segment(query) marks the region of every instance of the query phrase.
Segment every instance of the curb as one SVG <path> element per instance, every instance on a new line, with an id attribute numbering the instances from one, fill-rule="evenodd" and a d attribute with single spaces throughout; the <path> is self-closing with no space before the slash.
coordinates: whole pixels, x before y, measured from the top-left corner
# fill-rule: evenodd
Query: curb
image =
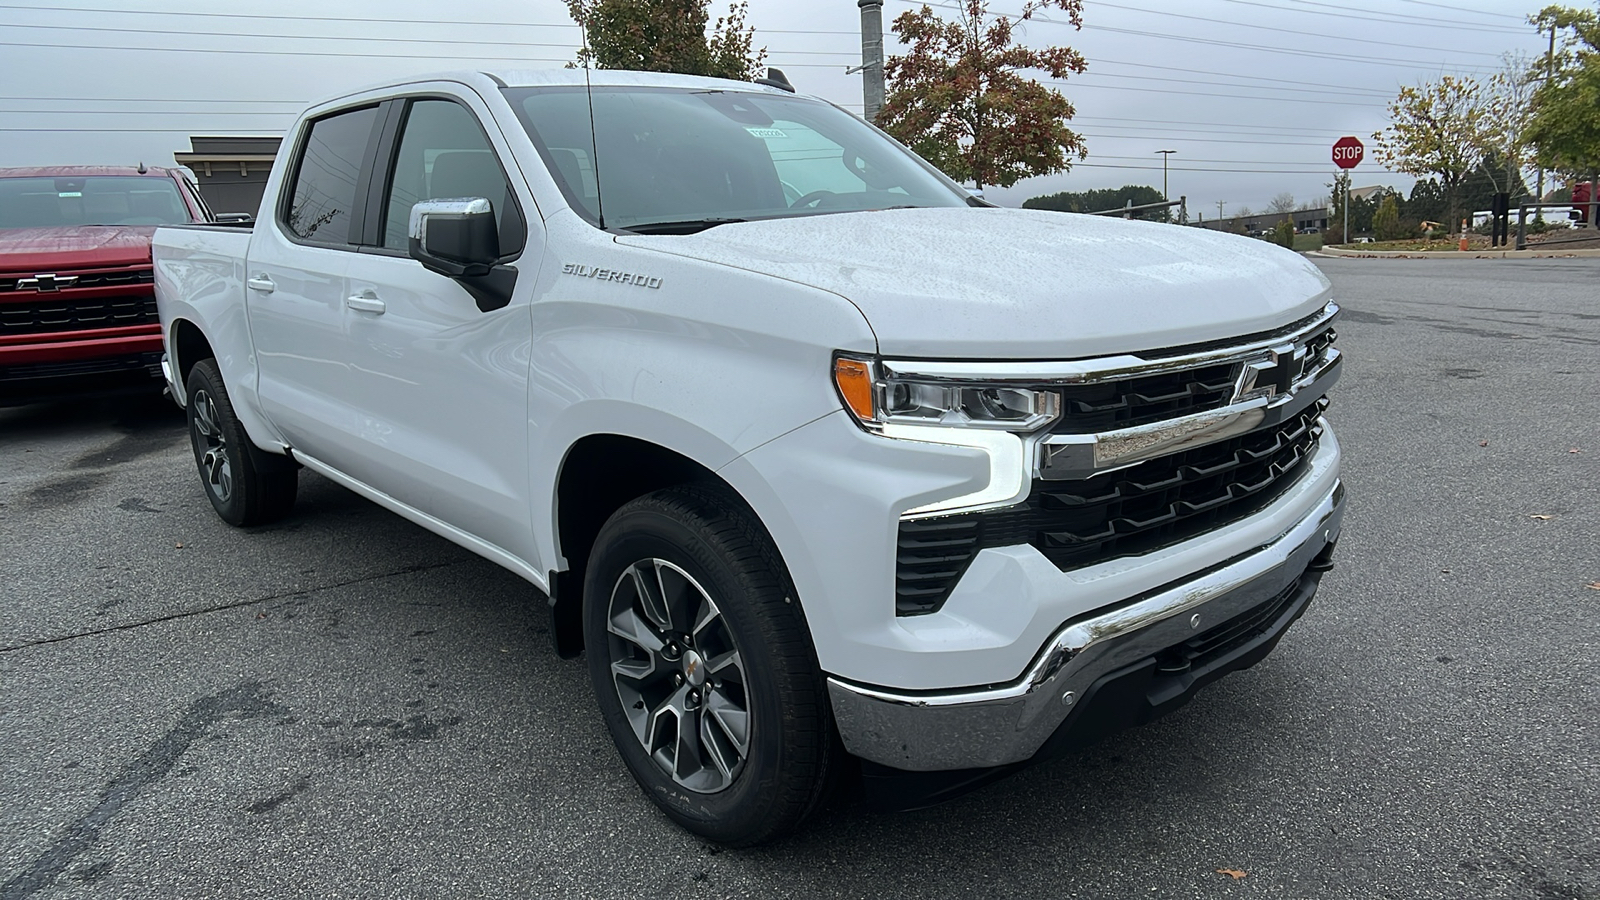
<path id="1" fill-rule="evenodd" d="M 1520 250 L 1460 251 L 1383 251 L 1379 250 L 1365 251 L 1326 247 L 1316 251 L 1307 251 L 1306 255 L 1330 258 L 1402 258 L 1425 259 L 1502 259 L 1600 257 L 1600 248 L 1588 248 L 1568 250 L 1538 250 L 1532 249 Z"/>

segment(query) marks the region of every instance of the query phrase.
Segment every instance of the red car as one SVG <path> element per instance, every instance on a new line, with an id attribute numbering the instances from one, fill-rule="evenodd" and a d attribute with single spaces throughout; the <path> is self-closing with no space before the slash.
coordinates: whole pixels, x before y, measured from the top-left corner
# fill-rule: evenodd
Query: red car
<path id="1" fill-rule="evenodd" d="M 160 366 L 162 342 L 153 287 L 151 236 L 157 226 L 213 221 L 210 211 L 181 170 L 141 167 L 80 167 L 0 168 L 0 405 L 18 404 L 68 394 L 125 390 L 159 390 L 163 383 Z"/>

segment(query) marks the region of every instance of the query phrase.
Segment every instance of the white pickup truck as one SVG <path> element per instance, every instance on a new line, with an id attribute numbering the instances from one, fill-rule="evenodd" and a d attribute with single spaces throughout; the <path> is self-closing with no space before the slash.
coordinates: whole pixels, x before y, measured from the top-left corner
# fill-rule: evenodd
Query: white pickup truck
<path id="1" fill-rule="evenodd" d="M 754 844 L 796 827 L 845 770 L 900 806 L 934 800 L 1176 708 L 1206 682 L 1263 658 L 1308 604 L 1331 560 L 1344 512 L 1338 446 L 1322 411 L 1340 370 L 1329 281 L 1301 257 L 1258 241 L 1169 225 L 990 207 L 861 119 L 773 80 L 757 83 L 579 69 L 443 75 L 347 94 L 309 108 L 288 133 L 253 228 L 163 227 L 154 237 L 155 282 L 172 394 L 187 410 L 201 482 L 220 516 L 238 526 L 285 516 L 303 466 L 519 574 L 549 602 L 558 652 L 586 652 L 598 704 L 623 761 L 651 799 L 682 826 L 725 844 Z"/>

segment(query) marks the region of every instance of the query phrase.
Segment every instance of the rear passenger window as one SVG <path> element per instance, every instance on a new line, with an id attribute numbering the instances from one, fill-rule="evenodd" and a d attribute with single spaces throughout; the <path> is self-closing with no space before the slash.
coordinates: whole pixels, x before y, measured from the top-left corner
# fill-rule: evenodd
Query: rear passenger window
<path id="1" fill-rule="evenodd" d="M 408 226 L 412 205 L 428 199 L 483 198 L 489 201 L 498 220 L 501 254 L 516 255 L 524 244 L 526 226 L 500 164 L 475 116 L 465 107 L 452 101 L 426 99 L 413 102 L 405 121 L 387 197 L 386 223 L 383 247 L 402 251 L 408 249 Z"/>
<path id="2" fill-rule="evenodd" d="M 291 202 L 282 223 L 293 236 L 306 241 L 333 244 L 350 244 L 350 230 L 353 211 L 356 207 L 359 176 L 378 115 L 376 106 L 341 113 L 317 120 L 313 123 L 297 167 Z"/>

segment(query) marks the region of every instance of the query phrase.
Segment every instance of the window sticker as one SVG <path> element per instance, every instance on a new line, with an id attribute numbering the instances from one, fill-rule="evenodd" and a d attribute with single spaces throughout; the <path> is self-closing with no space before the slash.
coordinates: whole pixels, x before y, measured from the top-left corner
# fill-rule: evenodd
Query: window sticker
<path id="1" fill-rule="evenodd" d="M 746 131 L 756 137 L 764 139 L 781 139 L 789 137 L 784 131 L 776 128 L 746 127 Z"/>

